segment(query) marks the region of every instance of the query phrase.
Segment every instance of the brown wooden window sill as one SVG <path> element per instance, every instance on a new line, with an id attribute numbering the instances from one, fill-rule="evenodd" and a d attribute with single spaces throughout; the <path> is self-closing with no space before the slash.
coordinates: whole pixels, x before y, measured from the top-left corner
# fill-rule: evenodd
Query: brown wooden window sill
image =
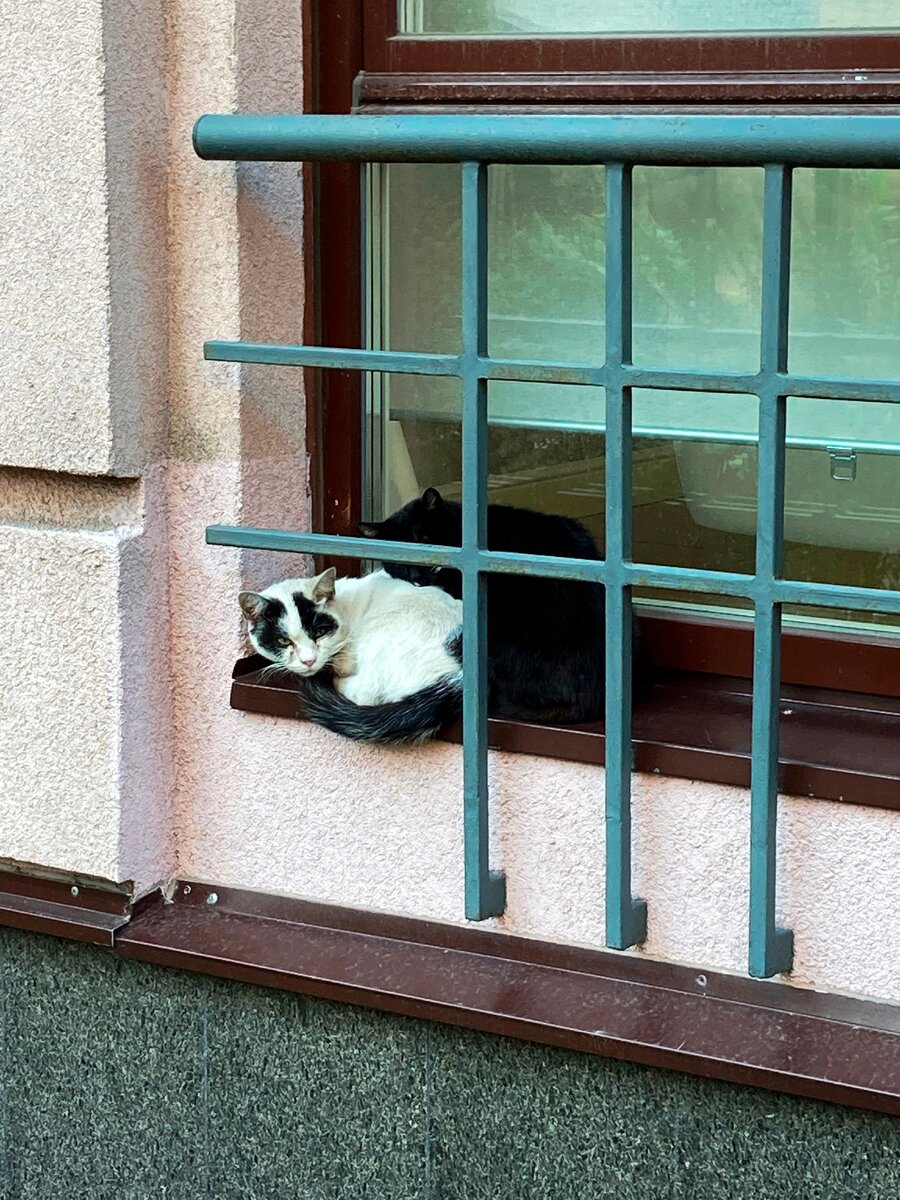
<path id="1" fill-rule="evenodd" d="M 900 700 L 801 686 L 782 686 L 780 787 L 783 793 L 900 810 Z M 636 770 L 746 787 L 750 786 L 751 686 L 748 680 L 687 672 L 658 671 L 641 685 L 636 699 L 633 722 Z M 551 726 L 490 719 L 488 744 L 494 749 L 596 764 L 604 763 L 603 725 Z M 304 720 L 297 698 L 296 686 L 288 675 L 259 678 L 265 660 L 253 655 L 236 663 L 230 695 L 233 709 Z M 461 733 L 458 721 L 444 731 L 443 740 L 460 742 Z"/>
<path id="2" fill-rule="evenodd" d="M 526 105 L 590 105 L 593 112 L 607 105 L 620 109 L 624 105 L 693 105 L 720 108 L 729 105 L 795 105 L 886 104 L 900 99 L 900 74 L 895 70 L 867 71 L 864 76 L 844 70 L 698 70 L 661 72 L 658 66 L 646 71 L 624 70 L 574 70 L 505 72 L 490 69 L 482 72 L 453 71 L 363 72 L 359 80 L 359 109 L 377 111 L 411 105 L 445 106 Z"/>

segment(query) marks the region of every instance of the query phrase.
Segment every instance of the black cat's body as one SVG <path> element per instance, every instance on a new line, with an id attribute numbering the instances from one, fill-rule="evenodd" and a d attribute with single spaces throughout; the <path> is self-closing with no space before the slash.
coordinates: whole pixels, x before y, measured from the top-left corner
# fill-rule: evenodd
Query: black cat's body
<path id="1" fill-rule="evenodd" d="M 604 707 L 605 657 L 605 601 L 603 585 L 516 575 L 488 575 L 488 648 L 489 712 L 494 716 L 542 722 L 580 723 L 602 719 Z M 596 560 L 601 557 L 589 532 L 576 520 L 503 505 L 488 506 L 488 545 L 491 550 Z M 383 521 L 359 526 L 365 535 L 399 541 L 451 545 L 461 545 L 461 506 L 430 489 Z M 385 569 L 392 575 L 420 585 L 435 585 L 461 598 L 461 575 L 451 569 L 384 563 Z"/>

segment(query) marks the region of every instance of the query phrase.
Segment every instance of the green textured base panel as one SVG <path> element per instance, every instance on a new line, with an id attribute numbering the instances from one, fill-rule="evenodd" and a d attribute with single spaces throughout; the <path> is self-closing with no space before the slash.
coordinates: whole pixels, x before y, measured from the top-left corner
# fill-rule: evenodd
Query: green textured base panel
<path id="1" fill-rule="evenodd" d="M 675 1074 L 124 961 L 91 947 L 0 928 L 0 1199 L 5 1200 L 270 1200 L 638 1200 L 797 1197 L 807 1200 L 895 1200 L 900 1194 L 900 1125 L 894 1118 Z"/>

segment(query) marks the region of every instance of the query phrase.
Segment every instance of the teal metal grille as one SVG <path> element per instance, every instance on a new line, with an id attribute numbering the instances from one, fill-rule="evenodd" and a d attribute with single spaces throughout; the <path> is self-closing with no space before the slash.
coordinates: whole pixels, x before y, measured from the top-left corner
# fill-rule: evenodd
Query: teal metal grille
<path id="1" fill-rule="evenodd" d="M 450 355 L 211 341 L 204 346 L 207 359 L 456 377 L 462 385 L 463 538 L 459 549 L 365 540 L 365 556 L 452 567 L 462 571 L 464 612 L 464 793 L 465 913 L 473 921 L 501 914 L 505 901 L 505 877 L 490 868 L 488 832 L 485 577 L 490 571 L 600 581 L 606 588 L 606 941 L 621 950 L 646 938 L 646 904 L 632 894 L 631 829 L 631 593 L 639 585 L 746 598 L 755 606 L 755 629 L 750 870 L 749 973 L 761 977 L 791 969 L 792 933 L 776 924 L 776 837 L 781 610 L 785 603 L 900 613 L 900 592 L 782 579 L 786 397 L 900 403 L 900 381 L 802 377 L 789 373 L 787 353 L 791 230 L 791 171 L 796 166 L 900 167 L 900 116 L 421 116 L 238 116 L 202 116 L 193 132 L 196 152 L 207 159 L 306 161 L 324 160 L 462 162 L 462 352 Z M 635 368 L 632 360 L 632 170 L 634 165 L 752 165 L 765 167 L 762 304 L 760 369 L 752 374 Z M 493 162 L 590 163 L 606 167 L 606 357 L 603 365 L 493 359 L 487 347 L 487 168 Z M 753 394 L 759 399 L 759 462 L 756 571 L 754 575 L 634 563 L 631 538 L 632 394 L 634 388 Z M 606 561 L 601 562 L 493 552 L 486 548 L 487 383 L 491 380 L 588 384 L 606 389 Z M 360 540 L 353 538 L 214 525 L 207 530 L 208 543 L 257 549 L 359 556 Z"/>

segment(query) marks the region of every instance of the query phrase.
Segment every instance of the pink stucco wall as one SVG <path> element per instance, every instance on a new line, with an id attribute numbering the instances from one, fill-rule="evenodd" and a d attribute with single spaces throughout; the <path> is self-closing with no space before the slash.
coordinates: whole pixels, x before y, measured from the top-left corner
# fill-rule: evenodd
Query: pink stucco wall
<path id="1" fill-rule="evenodd" d="M 201 164 L 190 151 L 190 126 L 202 111 L 295 110 L 300 106 L 303 39 L 295 0 L 174 0 L 162 6 L 87 4 L 70 41 L 54 36 L 61 0 L 40 0 L 40 8 L 16 0 L 16 34 L 43 47 L 28 62 L 53 88 L 20 71 L 8 91 L 34 132 L 17 150 L 17 169 L 47 201 L 37 216 L 16 200 L 6 215 L 13 252 L 60 245 L 68 255 L 65 287 L 51 253 L 10 264 L 0 313 L 15 337 L 41 341 L 64 328 L 85 348 L 74 376 L 63 368 L 74 357 L 69 342 L 31 379 L 13 358 L 0 372 L 17 405 L 14 420 L 0 421 L 0 590 L 17 623 L 1 657 L 18 684 L 0 704 L 0 857 L 153 886 L 174 874 L 450 921 L 462 920 L 462 816 L 459 749 L 440 743 L 409 752 L 357 746 L 306 724 L 234 712 L 227 706 L 231 667 L 243 648 L 236 593 L 298 570 L 297 561 L 205 546 L 204 528 L 214 522 L 308 528 L 308 470 L 301 372 L 203 362 L 204 337 L 300 341 L 304 306 L 302 189 L 296 166 Z M 796 984 L 900 1000 L 900 820 L 892 812 L 789 797 L 780 805 L 780 918 L 796 930 Z M 743 972 L 746 955 L 748 796 L 743 790 L 657 777 L 635 778 L 635 886 L 649 903 L 649 938 L 641 954 Z M 509 906 L 499 928 L 535 937 L 602 945 L 603 775 L 599 768 L 496 753 L 491 759 L 493 858 L 507 873 Z M 87 115 L 56 159 L 42 151 L 57 108 L 78 103 Z M 23 669 L 20 646 L 42 647 Z"/>
<path id="2" fill-rule="evenodd" d="M 300 305 L 284 263 L 295 258 L 298 200 L 288 175 L 253 167 L 256 176 L 238 181 L 237 229 L 224 225 L 183 275 L 187 303 L 179 307 L 177 283 L 171 335 L 191 386 L 173 389 L 176 403 L 197 428 L 237 423 L 245 452 L 229 462 L 227 447 L 201 464 L 186 460 L 171 469 L 168 505 L 171 543 L 178 551 L 170 560 L 176 738 L 175 805 L 178 872 L 207 880 L 452 921 L 462 920 L 462 823 L 460 750 L 442 743 L 409 752 L 358 746 L 307 725 L 230 711 L 228 697 L 232 662 L 244 649 L 235 597 L 241 586 L 262 584 L 293 572 L 297 564 L 275 555 L 251 555 L 203 546 L 202 527 L 213 521 L 305 528 L 300 395 L 289 392 L 290 372 L 257 367 L 229 392 L 224 367 L 198 363 L 201 337 L 221 335 L 235 297 L 211 284 L 232 236 L 242 245 L 236 288 L 243 335 L 272 341 L 298 336 Z M 801 799 L 782 803 L 780 873 L 782 918 L 797 931 L 796 982 L 900 999 L 900 822 L 890 813 Z M 655 777 L 635 779 L 635 885 L 649 902 L 649 937 L 643 953 L 713 968 L 745 970 L 749 799 L 743 790 Z M 491 758 L 493 861 L 507 872 L 509 905 L 498 927 L 530 936 L 601 945 L 603 902 L 603 774 L 599 768 L 496 753 Z M 202 222 L 192 200 L 202 191 L 212 206 L 226 181 L 211 178 L 210 165 L 183 160 L 192 202 L 182 216 L 176 199 L 173 242 L 189 241 L 177 231 Z M 184 117 L 208 107 L 186 89 Z M 277 270 L 249 269 L 262 253 Z M 269 91 L 271 106 L 292 107 Z M 192 77 L 196 88 L 206 76 L 201 68 Z M 257 67 L 267 51 L 257 46 Z"/>
<path id="3" fill-rule="evenodd" d="M 214 654 L 183 627 L 177 666 L 179 704 L 176 803 L 179 873 L 210 881 L 449 921 L 463 920 L 461 757 L 459 748 L 439 743 L 415 750 L 387 750 L 358 745 L 302 723 L 229 710 L 229 671 L 242 646 L 233 599 L 240 572 L 237 552 L 205 549 L 195 537 L 190 573 L 205 580 L 213 609 Z M 800 798 L 785 798 L 780 805 L 780 919 L 795 929 L 796 984 L 900 1000 L 900 821 L 891 812 Z M 649 937 L 641 953 L 713 969 L 745 970 L 749 843 L 748 796 L 746 790 L 651 776 L 634 778 L 636 889 L 649 903 Z M 493 862 L 508 873 L 508 910 L 497 926 L 519 934 L 599 946 L 603 944 L 603 771 L 596 767 L 507 754 L 491 755 Z M 203 523 L 211 491 L 192 497 L 184 491 L 185 522 Z"/>

